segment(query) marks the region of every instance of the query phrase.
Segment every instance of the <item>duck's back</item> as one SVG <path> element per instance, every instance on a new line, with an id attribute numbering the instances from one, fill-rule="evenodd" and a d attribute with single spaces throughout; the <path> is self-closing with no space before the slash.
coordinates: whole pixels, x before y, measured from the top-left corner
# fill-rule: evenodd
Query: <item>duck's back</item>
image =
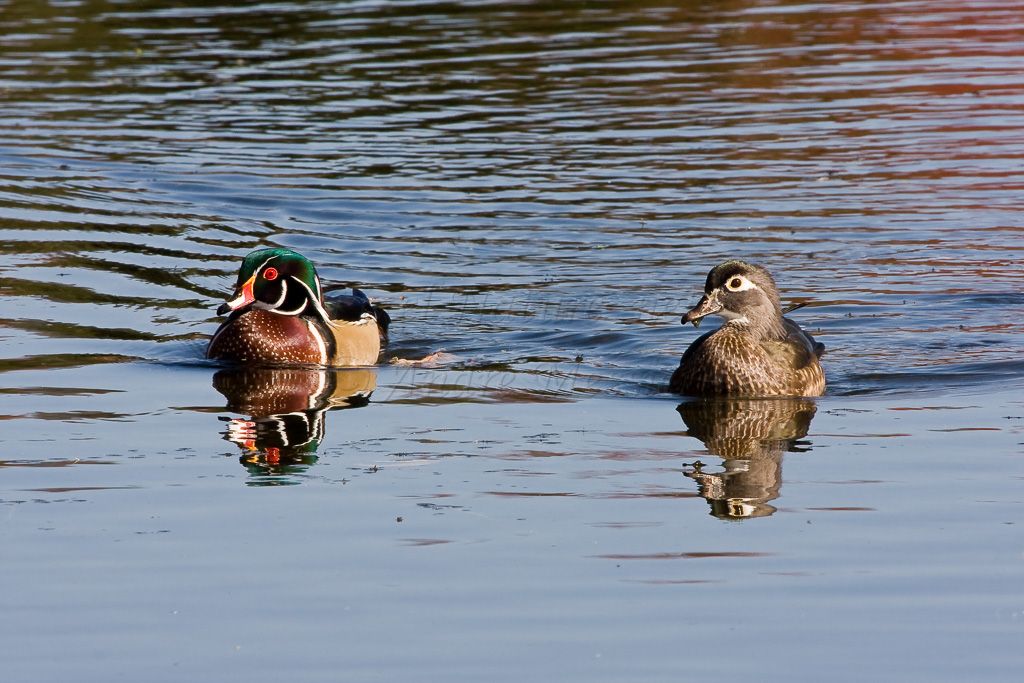
<path id="1" fill-rule="evenodd" d="M 825 348 L 791 321 L 784 319 L 787 335 L 784 339 L 757 341 L 741 328 L 728 324 L 699 338 L 687 349 L 670 381 L 670 391 L 693 396 L 818 396 L 824 391 L 824 374 L 818 361 Z"/>

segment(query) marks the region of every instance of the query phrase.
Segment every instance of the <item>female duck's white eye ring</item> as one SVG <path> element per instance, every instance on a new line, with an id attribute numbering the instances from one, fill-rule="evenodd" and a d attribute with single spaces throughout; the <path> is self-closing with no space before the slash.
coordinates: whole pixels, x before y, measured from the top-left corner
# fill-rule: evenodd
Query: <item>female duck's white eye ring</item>
<path id="1" fill-rule="evenodd" d="M 736 275 L 728 279 L 725 285 L 726 289 L 733 292 L 743 291 L 756 288 L 755 284 L 745 277 L 740 275 Z"/>

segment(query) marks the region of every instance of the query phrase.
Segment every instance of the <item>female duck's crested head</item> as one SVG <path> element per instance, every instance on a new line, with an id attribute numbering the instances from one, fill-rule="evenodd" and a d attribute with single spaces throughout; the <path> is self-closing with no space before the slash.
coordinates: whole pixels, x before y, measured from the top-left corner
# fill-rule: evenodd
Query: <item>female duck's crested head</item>
<path id="1" fill-rule="evenodd" d="M 711 270 L 707 276 L 704 295 L 696 306 L 682 317 L 682 323 L 692 323 L 697 327 L 703 318 L 709 315 L 717 315 L 723 318 L 727 324 L 741 325 L 769 336 L 784 336 L 780 298 L 775 281 L 767 270 L 759 266 L 736 260 L 730 260 L 722 263 Z"/>

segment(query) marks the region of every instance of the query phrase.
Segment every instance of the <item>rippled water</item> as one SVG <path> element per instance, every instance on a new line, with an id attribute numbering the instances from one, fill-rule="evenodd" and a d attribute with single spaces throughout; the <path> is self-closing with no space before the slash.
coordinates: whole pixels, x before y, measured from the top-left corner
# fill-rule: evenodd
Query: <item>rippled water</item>
<path id="1" fill-rule="evenodd" d="M 38 680 L 352 678 L 657 680 L 725 673 L 765 679 L 1016 680 L 1024 594 L 1020 519 L 1024 359 L 1021 200 L 1024 190 L 1024 3 L 1016 2 L 533 2 L 0 2 L 0 431 L 6 616 L 1 648 L 10 675 Z M 377 370 L 239 374 L 201 358 L 243 254 L 268 244 L 303 251 L 329 282 L 359 285 L 392 313 L 392 342 Z M 678 317 L 697 301 L 708 269 L 728 256 L 756 261 L 772 269 L 788 303 L 812 303 L 792 315 L 826 344 L 827 395 L 813 402 L 682 403 L 664 390 L 680 354 L 696 336 Z M 389 363 L 440 351 L 447 355 L 427 367 Z"/>

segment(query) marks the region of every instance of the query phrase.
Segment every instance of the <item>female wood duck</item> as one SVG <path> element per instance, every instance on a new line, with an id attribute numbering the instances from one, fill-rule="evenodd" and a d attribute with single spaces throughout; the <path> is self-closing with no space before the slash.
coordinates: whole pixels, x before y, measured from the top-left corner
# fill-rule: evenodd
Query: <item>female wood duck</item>
<path id="1" fill-rule="evenodd" d="M 213 336 L 207 349 L 206 358 L 272 364 L 313 364 L 337 366 L 372 365 L 378 361 L 382 339 L 386 342 L 390 318 L 384 310 L 373 305 L 362 291 L 353 288 L 351 295 L 334 296 L 325 301 L 319 278 L 311 261 L 288 249 L 272 248 L 254 251 L 243 259 L 233 297 L 218 308 L 218 315 L 231 312 Z"/>
<path id="2" fill-rule="evenodd" d="M 693 323 L 695 328 L 706 315 L 718 315 L 725 320 L 721 328 L 700 337 L 687 349 L 670 381 L 670 391 L 695 396 L 818 396 L 824 392 L 825 380 L 819 361 L 825 346 L 817 342 L 795 323 L 784 317 L 776 284 L 766 269 L 734 259 L 714 267 L 707 277 L 704 295 L 696 306 L 682 317 L 682 324 Z"/>

